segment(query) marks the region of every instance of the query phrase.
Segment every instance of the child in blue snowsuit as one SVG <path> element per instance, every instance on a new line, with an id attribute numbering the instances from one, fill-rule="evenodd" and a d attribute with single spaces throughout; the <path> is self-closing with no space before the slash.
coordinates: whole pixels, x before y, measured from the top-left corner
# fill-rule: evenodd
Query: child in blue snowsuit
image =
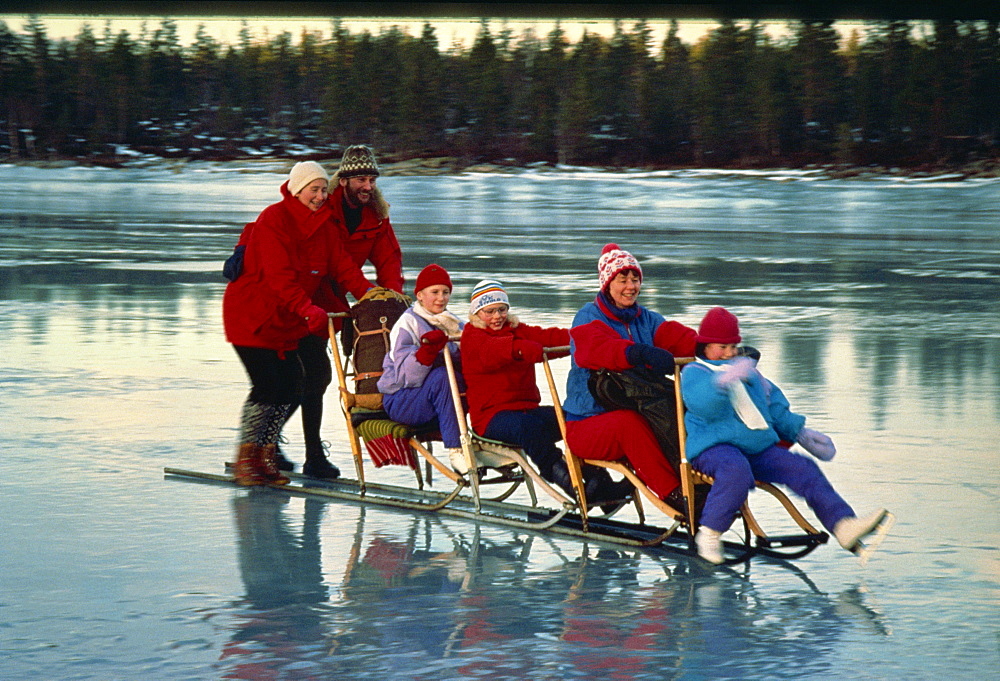
<path id="1" fill-rule="evenodd" d="M 862 539 L 877 528 L 888 512 L 882 508 L 861 519 L 829 483 L 814 460 L 778 445 L 780 441 L 797 442 L 818 459 L 827 461 L 833 458 L 835 449 L 829 437 L 804 426 L 806 418 L 789 410 L 789 404 L 781 390 L 761 375 L 750 358 L 737 356 L 737 346 L 741 339 L 737 318 L 724 308 L 715 307 L 706 314 L 698 330 L 695 362 L 683 369 L 682 396 L 687 409 L 685 417 L 687 456 L 696 470 L 712 477 L 714 482 L 706 499 L 695 541 L 699 555 L 715 565 L 723 562 L 721 535 L 728 530 L 756 481 L 783 484 L 805 499 L 823 525 L 845 549 L 856 551 Z"/>

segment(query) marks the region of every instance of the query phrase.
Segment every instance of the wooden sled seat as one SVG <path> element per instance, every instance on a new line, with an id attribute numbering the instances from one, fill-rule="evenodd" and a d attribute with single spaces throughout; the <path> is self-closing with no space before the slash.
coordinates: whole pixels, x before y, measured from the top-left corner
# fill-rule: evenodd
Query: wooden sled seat
<path id="1" fill-rule="evenodd" d="M 500 475 L 500 480 L 519 480 L 524 483 L 533 507 L 537 504 L 536 487 L 540 488 L 561 505 L 560 517 L 575 507 L 575 502 L 539 475 L 521 448 L 515 445 L 486 438 L 475 433 L 470 426 L 457 378 L 456 368 L 449 352 L 443 352 L 460 432 L 461 445 L 469 471 L 494 470 Z M 489 483 L 490 479 L 477 474 L 469 477 L 478 504 L 479 485 Z M 499 501 L 508 498 L 516 486 L 492 500 Z M 460 342 L 460 337 L 452 337 L 451 341 Z"/>
<path id="2" fill-rule="evenodd" d="M 424 489 L 425 477 L 428 484 L 432 484 L 434 469 L 456 486 L 454 494 L 465 488 L 471 488 L 478 510 L 481 485 L 500 485 L 502 490 L 495 495 L 483 498 L 492 501 L 503 501 L 524 484 L 534 506 L 537 502 L 535 486 L 540 486 L 566 506 L 572 506 L 572 502 L 542 480 L 526 461 L 522 451 L 505 444 L 476 436 L 468 428 L 455 373 L 449 353 L 444 353 L 462 434 L 462 448 L 467 460 L 466 473 L 455 471 L 450 462 L 436 455 L 433 444 L 441 440 L 435 423 L 419 426 L 402 424 L 390 419 L 382 407 L 382 395 L 375 393 L 357 393 L 348 386 L 348 377 L 354 377 L 359 386 L 372 381 L 371 371 L 365 372 L 359 380 L 356 366 L 352 372 L 349 358 L 342 361 L 333 324 L 333 317 L 350 317 L 350 312 L 331 315 L 330 331 L 332 340 L 330 344 L 340 389 L 341 402 L 360 487 L 363 494 L 366 488 L 362 443 L 376 469 L 388 465 L 404 465 L 414 471 L 419 489 Z M 425 462 L 425 472 L 421 472 L 420 459 Z"/>
<path id="3" fill-rule="evenodd" d="M 662 500 L 647 487 L 625 460 L 611 461 L 577 458 L 567 444 L 564 449 L 567 463 L 579 502 L 584 532 L 588 529 L 587 508 L 581 465 L 592 465 L 620 473 L 632 483 L 637 491 L 634 501 L 641 525 L 645 523 L 640 497 L 645 499 L 675 523 L 660 536 L 647 542 L 650 546 L 660 543 L 682 528 L 687 531 L 690 543 L 698 529 L 698 516 L 709 488 L 713 482 L 712 478 L 695 470 L 687 459 L 685 447 L 684 408 L 680 388 L 682 367 L 694 358 L 677 358 L 674 379 L 677 414 L 680 458 L 679 478 L 681 483 L 679 493 L 672 494 L 669 500 Z M 741 509 L 743 535 L 740 542 L 744 551 L 737 560 L 744 560 L 756 553 L 782 558 L 795 558 L 806 554 L 828 540 L 828 535 L 812 526 L 783 491 L 773 485 L 758 481 L 755 486 L 776 499 L 800 531 L 792 535 L 768 535 L 757 520 L 747 502 Z M 546 351 L 543 357 L 543 364 L 565 443 L 566 423 Z"/>

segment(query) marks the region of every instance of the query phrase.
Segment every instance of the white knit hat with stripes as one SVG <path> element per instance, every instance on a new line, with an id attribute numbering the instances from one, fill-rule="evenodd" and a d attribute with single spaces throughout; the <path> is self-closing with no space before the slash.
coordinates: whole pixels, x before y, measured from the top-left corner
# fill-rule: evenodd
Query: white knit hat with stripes
<path id="1" fill-rule="evenodd" d="M 470 316 L 475 314 L 480 310 L 490 305 L 501 303 L 509 306 L 509 300 L 506 292 L 503 286 L 500 282 L 493 280 L 482 280 L 476 284 L 471 294 L 470 311 Z"/>

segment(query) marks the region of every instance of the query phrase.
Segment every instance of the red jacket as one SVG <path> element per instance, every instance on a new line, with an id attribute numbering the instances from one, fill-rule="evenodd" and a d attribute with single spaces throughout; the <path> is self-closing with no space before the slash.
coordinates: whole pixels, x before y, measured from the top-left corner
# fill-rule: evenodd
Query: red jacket
<path id="1" fill-rule="evenodd" d="M 492 417 L 500 411 L 533 409 L 540 405 L 540 394 L 536 382 L 534 364 L 516 357 L 513 341 L 522 339 L 538 343 L 545 347 L 568 346 L 570 341 L 569 330 L 556 327 L 544 328 L 522 324 L 513 327 L 509 321 L 498 331 L 480 328 L 471 323 L 465 325 L 461 340 L 462 370 L 467 386 L 467 399 L 473 431 L 483 434 Z"/>
<path id="2" fill-rule="evenodd" d="M 241 238 L 247 245 L 241 277 L 228 284 L 223 299 L 223 317 L 227 340 L 235 345 L 264 348 L 282 351 L 296 348 L 299 340 L 309 333 L 305 317 L 323 277 L 328 277 L 359 299 L 372 286 L 341 244 L 339 234 L 331 225 L 329 204 L 314 212 L 289 193 L 286 183 L 281 186 L 282 201 L 267 207 Z"/>
<path id="3" fill-rule="evenodd" d="M 388 216 L 382 217 L 372 205 L 363 207 L 361 223 L 353 234 L 349 233 L 344 216 L 343 205 L 344 188 L 338 185 L 328 199 L 327 203 L 331 211 L 331 219 L 345 248 L 359 268 L 369 261 L 375 267 L 377 285 L 402 293 L 404 285 L 401 248 L 395 235 Z M 323 285 L 315 303 L 330 311 L 345 311 L 349 309 L 342 285 L 332 290 Z"/>

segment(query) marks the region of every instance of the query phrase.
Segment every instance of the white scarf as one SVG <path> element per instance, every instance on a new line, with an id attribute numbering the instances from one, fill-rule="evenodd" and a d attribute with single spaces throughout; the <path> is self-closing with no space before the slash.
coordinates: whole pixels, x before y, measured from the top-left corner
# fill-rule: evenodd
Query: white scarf
<path id="1" fill-rule="evenodd" d="M 729 394 L 730 401 L 739 419 L 751 430 L 765 430 L 770 427 L 761 413 L 750 397 L 747 391 L 743 381 L 735 381 L 728 384 L 726 388 Z M 726 372 L 726 366 L 710 364 L 699 357 L 696 362 L 714 372 Z"/>
<path id="2" fill-rule="evenodd" d="M 426 321 L 432 326 L 445 332 L 449 337 L 456 336 L 461 334 L 461 323 L 458 317 L 449 311 L 445 310 L 437 314 L 433 314 L 423 307 L 419 301 L 415 301 L 412 307 L 414 313 Z"/>

